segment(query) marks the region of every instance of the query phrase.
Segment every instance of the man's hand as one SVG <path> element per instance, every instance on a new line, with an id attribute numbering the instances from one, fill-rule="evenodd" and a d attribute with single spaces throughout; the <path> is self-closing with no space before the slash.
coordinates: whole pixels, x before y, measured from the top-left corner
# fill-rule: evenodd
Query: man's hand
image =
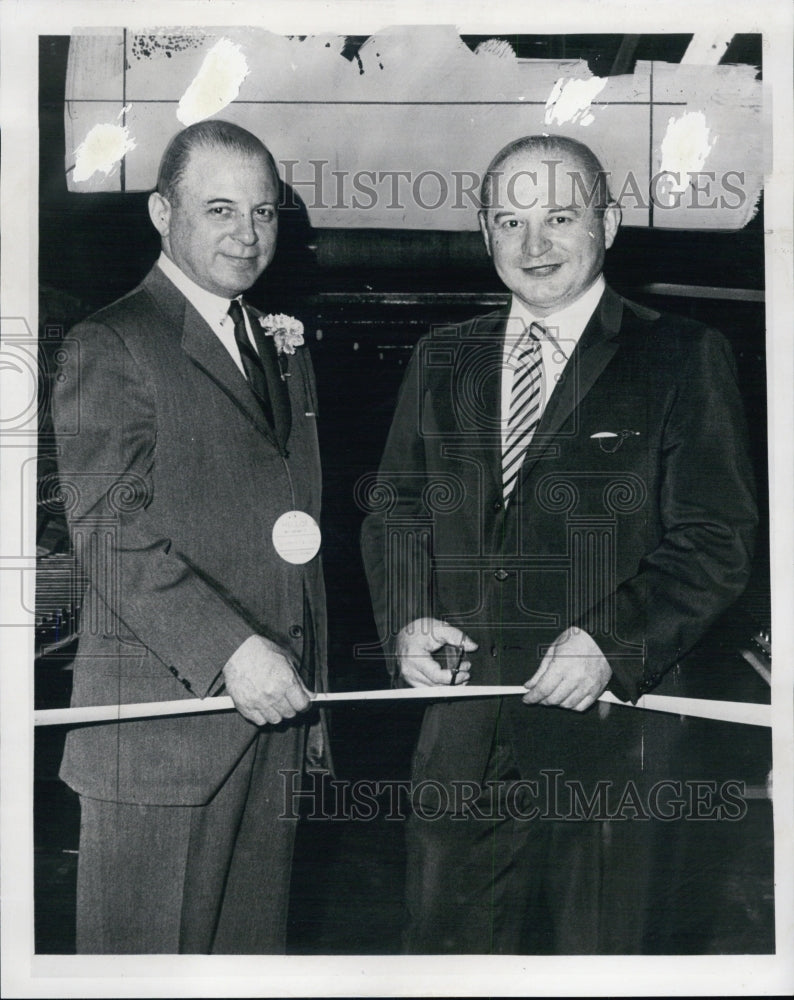
<path id="1" fill-rule="evenodd" d="M 410 686 L 437 685 L 448 685 L 453 682 L 453 671 L 441 667 L 431 654 L 448 645 L 458 648 L 462 646 L 465 653 L 477 650 L 477 644 L 457 628 L 435 618 L 421 618 L 413 621 L 402 628 L 396 637 L 396 649 L 401 676 Z M 469 679 L 470 663 L 464 657 L 454 678 L 455 685 L 465 684 Z"/>
<path id="2" fill-rule="evenodd" d="M 240 645 L 227 662 L 223 670 L 226 689 L 240 714 L 256 725 L 276 724 L 308 708 L 311 703 L 310 696 L 284 651 L 277 644 L 259 635 L 252 635 Z"/>
<path id="3" fill-rule="evenodd" d="M 612 675 L 611 668 L 594 639 L 584 630 L 572 627 L 560 635 L 549 648 L 534 676 L 525 685 L 528 692 L 521 700 L 526 704 L 540 704 L 584 711 L 591 706 L 604 691 Z"/>

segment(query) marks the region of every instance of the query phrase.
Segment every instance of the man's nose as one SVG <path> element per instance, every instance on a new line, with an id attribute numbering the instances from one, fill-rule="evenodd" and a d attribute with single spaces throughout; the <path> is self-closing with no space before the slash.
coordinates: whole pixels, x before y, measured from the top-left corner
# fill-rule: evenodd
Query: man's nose
<path id="1" fill-rule="evenodd" d="M 241 213 L 237 218 L 233 235 L 237 241 L 246 245 L 251 245 L 257 242 L 258 237 L 252 216 Z"/>
<path id="2" fill-rule="evenodd" d="M 525 229 L 522 244 L 522 249 L 526 256 L 533 257 L 541 256 L 547 252 L 553 244 L 543 227 L 539 226 L 528 225 Z"/>

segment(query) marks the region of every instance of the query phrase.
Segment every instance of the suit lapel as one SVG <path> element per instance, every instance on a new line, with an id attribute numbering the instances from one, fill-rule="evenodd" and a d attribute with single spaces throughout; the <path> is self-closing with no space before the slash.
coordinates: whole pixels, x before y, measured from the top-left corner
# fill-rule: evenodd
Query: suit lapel
<path id="1" fill-rule="evenodd" d="M 602 373 L 618 349 L 616 335 L 620 330 L 623 307 L 622 300 L 607 287 L 565 368 L 562 379 L 555 388 L 544 411 L 521 469 L 519 479 L 524 480 L 531 472 L 537 462 L 552 445 L 559 430 L 575 411 Z"/>
<path id="2" fill-rule="evenodd" d="M 285 448 L 291 429 L 291 416 L 290 395 L 288 389 L 288 381 L 291 376 L 288 370 L 288 361 L 284 359 L 285 378 L 282 379 L 274 338 L 265 335 L 259 322 L 259 314 L 249 306 L 247 307 L 255 342 L 265 371 L 274 419 L 276 436 L 281 447 Z"/>
<path id="3" fill-rule="evenodd" d="M 435 414 L 439 427 L 455 437 L 471 443 L 498 492 L 502 492 L 501 386 L 502 356 L 506 326 L 510 311 L 510 302 L 503 309 L 479 318 L 461 329 L 460 345 L 451 379 L 451 406 L 439 405 Z M 618 349 L 616 335 L 620 332 L 623 313 L 623 301 L 607 287 L 545 409 L 522 466 L 518 481 L 526 478 L 539 460 L 555 442 L 556 435 L 591 389 Z"/>
<path id="4" fill-rule="evenodd" d="M 482 464 L 497 487 L 501 490 L 501 390 L 502 356 L 505 329 L 510 307 L 509 303 L 502 309 L 474 320 L 464 334 L 463 350 L 459 352 L 452 380 L 452 389 L 456 396 L 453 408 L 457 430 L 470 441 L 482 460 Z"/>
<path id="5" fill-rule="evenodd" d="M 156 265 L 142 284 L 152 296 L 172 327 L 181 334 L 181 346 L 193 363 L 209 377 L 264 435 L 268 437 L 275 445 L 279 444 L 274 429 L 269 423 L 254 392 L 224 346 L 195 308 L 162 272 Z"/>

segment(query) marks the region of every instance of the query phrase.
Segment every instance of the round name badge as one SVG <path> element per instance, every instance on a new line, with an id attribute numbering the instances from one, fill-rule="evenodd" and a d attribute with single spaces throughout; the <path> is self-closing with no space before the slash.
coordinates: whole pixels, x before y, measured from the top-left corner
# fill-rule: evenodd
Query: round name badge
<path id="1" fill-rule="evenodd" d="M 280 557 L 291 564 L 304 564 L 311 560 L 319 551 L 321 542 L 321 534 L 319 526 L 309 514 L 298 510 L 292 510 L 281 515 L 275 522 L 272 532 L 273 545 Z"/>

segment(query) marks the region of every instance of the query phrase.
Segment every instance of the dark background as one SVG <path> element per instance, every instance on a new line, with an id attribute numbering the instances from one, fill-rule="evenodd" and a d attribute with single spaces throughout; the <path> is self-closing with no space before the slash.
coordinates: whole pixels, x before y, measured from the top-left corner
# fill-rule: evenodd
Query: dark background
<path id="1" fill-rule="evenodd" d="M 476 233 L 311 229 L 304 208 L 282 210 L 277 258 L 248 296 L 265 311 L 293 313 L 303 319 L 317 375 L 325 485 L 323 548 L 328 585 L 332 686 L 337 689 L 379 688 L 388 683 L 380 660 L 356 655 L 356 647 L 377 642 L 358 547 L 361 516 L 353 498 L 357 479 L 377 467 L 404 367 L 415 341 L 435 323 L 453 323 L 493 309 L 507 298 Z M 690 315 L 723 331 L 733 345 L 748 416 L 763 519 L 753 576 L 746 593 L 684 666 L 690 694 L 768 702 L 768 688 L 740 654 L 769 623 L 767 452 L 763 224 L 763 206 L 743 230 L 724 234 L 624 228 L 607 256 L 606 279 L 621 293 L 659 309 Z M 709 777 L 745 779 L 754 796 L 743 824 L 709 824 L 708 836 L 685 829 L 676 840 L 673 891 L 649 932 L 648 952 L 772 951 L 771 807 L 763 792 L 772 754 L 767 730 L 669 717 L 682 731 L 681 753 Z M 128 291 L 146 274 L 160 249 L 148 217 L 145 194 L 70 194 L 64 176 L 64 92 L 69 37 L 40 38 L 40 335 L 42 368 L 40 470 L 45 485 L 58 470 L 47 420 L 48 386 L 59 341 L 73 323 Z M 298 841 L 289 950 L 304 953 L 389 953 L 398 949 L 403 856 L 401 823 L 381 821 L 357 824 L 305 822 Z M 73 951 L 74 878 L 79 814 L 75 796 L 56 778 L 64 731 L 37 731 L 35 828 L 37 952 Z M 40 504 L 36 684 L 37 707 L 68 705 L 77 583 L 64 524 L 45 486 Z M 334 708 L 332 720 L 336 766 L 339 778 L 405 778 L 421 710 L 373 704 Z M 505 36 L 520 57 L 585 57 L 595 75 L 632 71 L 637 58 L 678 62 L 692 36 Z M 723 61 L 761 65 L 760 35 L 736 35 Z M 652 283 L 707 287 L 708 293 L 651 294 Z M 352 60 L 364 38 L 350 37 L 344 55 Z M 465 36 L 472 49 L 482 38 Z"/>

